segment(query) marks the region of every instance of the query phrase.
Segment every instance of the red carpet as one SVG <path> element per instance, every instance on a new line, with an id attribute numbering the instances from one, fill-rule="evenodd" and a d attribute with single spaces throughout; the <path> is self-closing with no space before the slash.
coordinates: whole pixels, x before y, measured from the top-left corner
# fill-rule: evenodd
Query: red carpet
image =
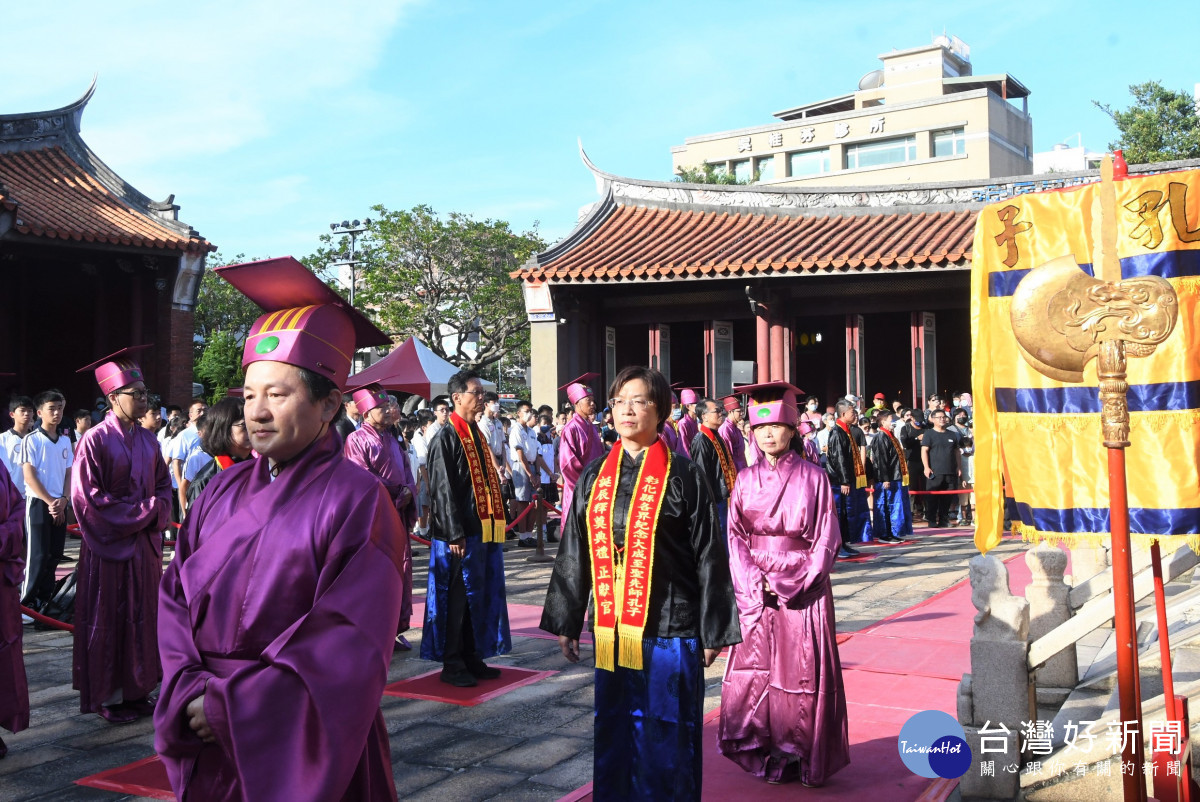
<path id="1" fill-rule="evenodd" d="M 931 780 L 910 773 L 899 758 L 897 738 L 902 725 L 916 712 L 934 709 L 956 714 L 957 687 L 962 674 L 969 671 L 969 645 L 974 615 L 969 581 L 965 580 L 860 632 L 837 634 L 847 700 L 851 764 L 817 790 L 791 784 L 772 786 L 748 774 L 716 751 L 718 710 L 706 716 L 703 799 L 722 802 L 753 798 L 757 802 L 777 800 L 877 800 L 881 802 L 934 802 L 945 799 L 957 785 L 957 781 Z M 1006 560 L 1012 592 L 1021 594 L 1031 578 L 1022 553 Z M 590 783 L 563 797 L 560 802 L 591 800 Z"/>
<path id="2" fill-rule="evenodd" d="M 539 671 L 507 666 L 495 666 L 501 670 L 501 676 L 493 680 L 480 680 L 476 687 L 460 688 L 439 681 L 440 668 L 407 680 L 392 683 L 385 687 L 384 695 L 406 698 L 446 702 L 463 706 L 474 706 L 557 673 L 556 671 Z"/>
<path id="3" fill-rule="evenodd" d="M 170 787 L 164 767 L 157 756 L 152 756 L 136 762 L 98 773 L 75 781 L 75 784 L 110 791 L 163 800 L 175 800 L 176 798 Z"/>

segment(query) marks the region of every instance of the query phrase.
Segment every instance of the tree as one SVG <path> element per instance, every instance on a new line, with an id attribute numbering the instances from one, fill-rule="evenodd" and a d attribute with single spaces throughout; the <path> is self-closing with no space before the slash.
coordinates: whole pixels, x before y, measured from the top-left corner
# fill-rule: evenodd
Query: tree
<path id="1" fill-rule="evenodd" d="M 242 349 L 251 326 L 262 313 L 261 309 L 233 286 L 215 274 L 213 267 L 250 261 L 241 253 L 227 260 L 215 252 L 210 258 L 202 278 L 194 313 L 193 373 L 195 381 L 208 388 L 210 401 L 214 403 L 224 397 L 229 388 L 240 386 L 244 377 L 241 366 Z"/>
<path id="2" fill-rule="evenodd" d="M 757 182 L 760 177 L 760 172 L 756 170 L 752 177 L 742 180 L 738 179 L 735 174 L 724 169 L 719 169 L 713 164 L 706 163 L 698 167 L 680 167 L 673 179 L 675 182 L 704 184 L 731 185 L 748 185 Z"/>
<path id="3" fill-rule="evenodd" d="M 520 284 L 508 275 L 545 246 L 536 229 L 516 235 L 505 221 L 481 220 L 454 211 L 443 218 L 427 205 L 418 205 L 410 210 L 392 211 L 379 204 L 356 246 L 356 305 L 370 314 L 382 328 L 398 340 L 415 335 L 440 356 L 457 365 L 491 373 L 490 365 L 528 355 L 528 327 Z M 348 250 L 348 238 L 322 235 L 323 247 L 303 261 L 320 274 Z"/>
<path id="4" fill-rule="evenodd" d="M 1158 80 L 1145 83 L 1132 85 L 1128 89 L 1136 102 L 1126 111 L 1114 110 L 1108 105 L 1093 101 L 1094 105 L 1108 115 L 1116 125 L 1120 135 L 1118 140 L 1108 144 L 1110 150 L 1122 149 L 1126 161 L 1131 164 L 1200 158 L 1200 117 L 1193 97 L 1185 91 L 1166 90 Z"/>

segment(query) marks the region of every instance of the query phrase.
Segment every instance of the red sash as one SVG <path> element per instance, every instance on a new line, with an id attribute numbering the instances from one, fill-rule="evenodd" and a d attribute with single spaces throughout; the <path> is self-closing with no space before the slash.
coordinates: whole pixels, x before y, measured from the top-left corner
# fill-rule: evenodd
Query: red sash
<path id="1" fill-rule="evenodd" d="M 469 467 L 476 509 L 480 519 L 483 542 L 504 543 L 506 520 L 499 479 L 492 461 L 488 459 L 486 468 L 480 458 L 478 446 L 480 437 L 475 426 L 468 423 L 456 413 L 451 413 L 450 420 L 464 450 Z"/>
<path id="2" fill-rule="evenodd" d="M 214 458 L 219 470 L 223 470 L 227 469 L 233 465 L 234 461 L 230 456 L 221 455 Z"/>
<path id="3" fill-rule="evenodd" d="M 709 427 L 701 425 L 700 430 L 712 444 L 717 452 L 724 480 L 729 494 L 731 495 L 736 481 L 737 474 L 731 458 L 720 438 Z"/>
<path id="4" fill-rule="evenodd" d="M 665 493 L 672 454 L 660 438 L 645 453 L 629 504 L 629 514 L 623 551 L 627 558 L 621 561 L 612 536 L 613 510 L 624 450 L 619 443 L 610 451 L 593 485 L 587 509 L 588 532 L 591 551 L 593 592 L 595 601 L 594 624 L 595 661 L 598 669 L 614 671 L 617 640 L 619 634 L 619 666 L 642 670 L 642 641 L 647 619 L 655 545 L 655 532 Z"/>
<path id="5" fill-rule="evenodd" d="M 865 468 L 859 448 L 849 430 L 849 425 L 839 419 L 835 423 L 849 436 L 855 476 L 855 489 L 865 489 L 867 482 Z"/>
<path id="6" fill-rule="evenodd" d="M 902 486 L 909 487 L 909 474 L 906 460 L 904 455 L 896 438 L 891 431 L 884 429 L 883 432 L 887 437 L 893 448 L 897 456 L 901 471 L 902 476 L 901 481 Z"/>

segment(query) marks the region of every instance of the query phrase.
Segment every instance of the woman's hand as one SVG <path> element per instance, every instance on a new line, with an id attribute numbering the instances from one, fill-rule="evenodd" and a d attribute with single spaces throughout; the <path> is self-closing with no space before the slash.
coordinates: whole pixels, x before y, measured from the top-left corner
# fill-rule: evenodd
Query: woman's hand
<path id="1" fill-rule="evenodd" d="M 215 743 L 215 736 L 207 720 L 204 710 L 205 695 L 203 694 L 190 701 L 186 708 L 186 712 L 189 717 L 188 725 L 204 743 Z"/>

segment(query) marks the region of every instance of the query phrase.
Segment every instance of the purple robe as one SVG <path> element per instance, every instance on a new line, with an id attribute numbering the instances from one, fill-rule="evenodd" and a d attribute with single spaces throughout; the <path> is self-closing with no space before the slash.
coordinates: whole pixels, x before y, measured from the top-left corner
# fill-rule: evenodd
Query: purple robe
<path id="1" fill-rule="evenodd" d="M 739 473 L 747 467 L 745 452 L 745 439 L 738 426 L 727 417 L 718 428 L 718 434 L 731 454 L 735 469 Z"/>
<path id="2" fill-rule="evenodd" d="M 126 430 L 111 411 L 98 425 L 88 431 L 77 446 L 72 472 L 71 502 L 82 536 L 77 572 L 73 680 L 81 695 L 81 713 L 94 712 L 120 692 L 124 701 L 144 700 L 161 678 L 157 638 L 158 587 L 162 574 L 162 535 L 172 512 L 172 482 L 155 435 L 137 424 Z"/>
<path id="3" fill-rule="evenodd" d="M 402 524 L 384 487 L 342 456 L 340 438 L 330 431 L 272 480 L 266 457 L 243 462 L 216 475 L 190 511 L 180 535 L 177 555 L 163 575 L 159 631 L 165 677 L 154 717 L 155 743 L 177 797 L 201 800 L 395 799 L 389 744 L 379 705 L 393 651 L 402 595 Z M 186 706 L 200 695 L 217 743 L 205 744 L 189 729 Z"/>
<path id="4" fill-rule="evenodd" d="M 668 420 L 661 428 L 660 434 L 669 449 L 674 453 L 681 456 L 688 456 L 682 445 L 677 430 Z"/>
<path id="5" fill-rule="evenodd" d="M 16 733 L 26 728 L 29 722 L 29 704 L 27 680 L 23 658 L 23 632 L 20 608 L 20 587 L 24 571 L 23 522 L 26 506 L 4 465 L 0 461 L 0 726 Z"/>
<path id="6" fill-rule="evenodd" d="M 744 641 L 732 647 L 723 681 L 718 750 L 757 777 L 768 773 L 767 758 L 784 754 L 800 760 L 800 778 L 817 786 L 849 762 L 847 711 L 835 634 L 834 609 L 829 574 L 840 545 L 840 533 L 827 473 L 788 450 L 773 467 L 765 457 L 739 475 L 729 507 L 730 560 Z M 763 597 L 764 580 L 777 596 L 777 602 Z"/>
<path id="7" fill-rule="evenodd" d="M 410 629 L 413 609 L 412 592 L 412 555 L 409 534 L 417 520 L 415 504 L 417 489 L 408 460 L 400 448 L 397 439 L 389 433 L 380 433 L 366 422 L 361 428 L 354 431 L 345 439 L 344 454 L 348 460 L 370 472 L 381 480 L 399 514 L 404 527 L 401 533 L 402 543 L 398 545 L 403 554 L 402 574 L 404 578 L 404 591 L 397 635 Z M 406 487 L 409 492 L 405 497 L 400 491 Z"/>
<path id="8" fill-rule="evenodd" d="M 584 416 L 575 414 L 563 428 L 558 446 L 559 469 L 562 479 L 562 498 L 560 508 L 564 521 L 570 508 L 574 486 L 585 467 L 593 461 L 605 455 L 604 446 L 593 424 Z"/>
<path id="9" fill-rule="evenodd" d="M 690 445 L 692 441 L 699 432 L 699 420 L 690 416 L 685 413 L 679 420 L 677 430 L 682 448 L 682 453 L 690 458 Z"/>

